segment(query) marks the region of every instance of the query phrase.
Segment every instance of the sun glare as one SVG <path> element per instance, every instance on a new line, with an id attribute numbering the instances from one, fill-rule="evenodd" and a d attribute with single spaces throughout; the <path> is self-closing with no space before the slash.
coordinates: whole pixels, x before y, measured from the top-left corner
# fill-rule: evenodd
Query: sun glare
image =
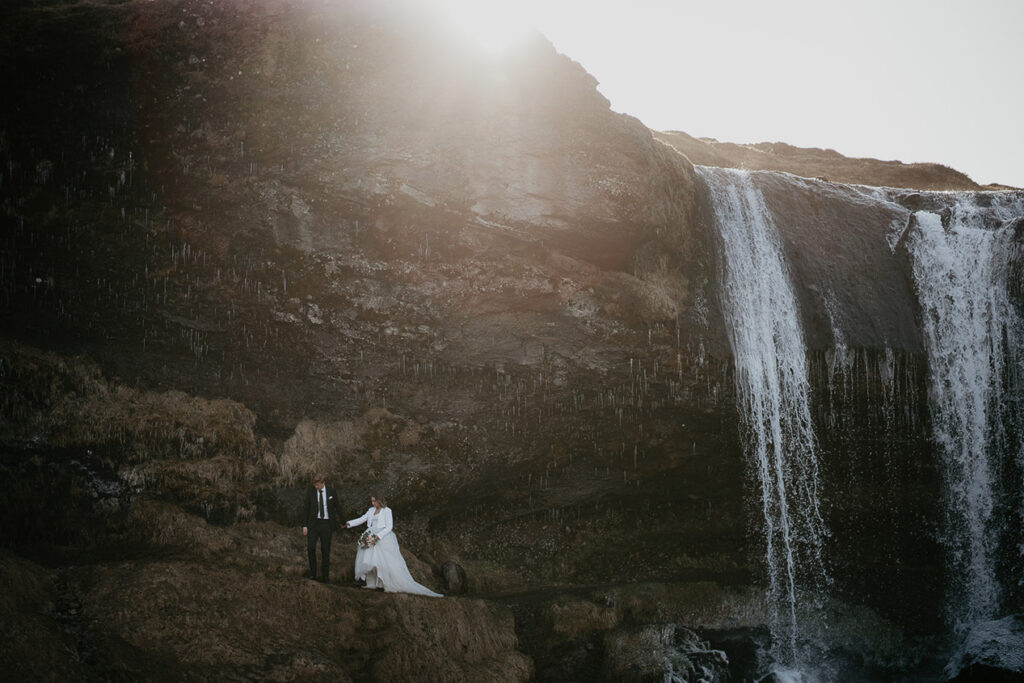
<path id="1" fill-rule="evenodd" d="M 498 55 L 524 40 L 535 28 L 525 7 L 527 3 L 510 0 L 435 0 L 448 16 L 453 25 L 472 43 L 487 54 Z"/>

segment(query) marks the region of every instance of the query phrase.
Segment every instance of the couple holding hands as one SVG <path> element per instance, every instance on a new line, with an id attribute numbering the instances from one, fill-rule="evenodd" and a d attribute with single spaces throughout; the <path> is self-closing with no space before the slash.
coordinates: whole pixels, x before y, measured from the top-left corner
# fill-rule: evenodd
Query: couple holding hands
<path id="1" fill-rule="evenodd" d="M 371 507 L 361 517 L 345 522 L 345 528 L 351 528 L 366 524 L 367 529 L 360 538 L 355 560 L 355 580 L 357 584 L 365 583 L 365 587 L 390 592 L 402 592 L 437 597 L 443 597 L 413 580 L 393 532 L 393 513 L 382 498 L 371 497 Z M 321 582 L 329 583 L 330 552 L 332 533 L 341 516 L 334 488 L 326 487 L 324 474 L 316 474 L 313 479 L 313 486 L 307 490 L 303 514 L 304 525 L 301 531 L 307 539 L 309 571 L 305 578 L 316 579 L 316 547 L 318 540 L 321 547 Z"/>

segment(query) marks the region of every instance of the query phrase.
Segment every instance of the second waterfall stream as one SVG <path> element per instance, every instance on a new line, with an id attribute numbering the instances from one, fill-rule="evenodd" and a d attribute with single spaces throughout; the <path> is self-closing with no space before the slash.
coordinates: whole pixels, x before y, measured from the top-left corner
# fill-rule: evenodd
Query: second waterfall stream
<path id="1" fill-rule="evenodd" d="M 826 530 L 820 508 L 817 445 L 811 418 L 806 347 L 795 296 L 775 225 L 750 172 L 729 169 L 696 167 L 707 184 L 720 242 L 722 303 L 735 366 L 735 380 L 746 453 L 756 473 L 763 519 L 763 548 L 768 580 L 768 601 L 772 616 L 773 656 L 785 665 L 800 666 L 801 616 L 820 602 L 828 580 L 822 561 L 822 546 Z"/>

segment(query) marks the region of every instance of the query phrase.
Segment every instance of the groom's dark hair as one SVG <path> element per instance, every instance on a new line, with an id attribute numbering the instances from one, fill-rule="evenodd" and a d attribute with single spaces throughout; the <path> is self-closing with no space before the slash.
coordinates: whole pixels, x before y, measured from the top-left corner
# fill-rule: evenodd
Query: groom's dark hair
<path id="1" fill-rule="evenodd" d="M 313 476 L 312 481 L 313 484 L 321 483 L 325 483 L 326 478 L 324 474 L 318 473 Z"/>

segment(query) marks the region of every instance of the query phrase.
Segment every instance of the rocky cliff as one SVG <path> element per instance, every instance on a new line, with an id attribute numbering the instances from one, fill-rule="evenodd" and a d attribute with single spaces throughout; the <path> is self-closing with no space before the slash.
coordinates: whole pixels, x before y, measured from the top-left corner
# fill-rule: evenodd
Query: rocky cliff
<path id="1" fill-rule="evenodd" d="M 1002 185 L 982 187 L 960 172 L 943 165 L 932 163 L 907 163 L 866 158 L 849 158 L 831 149 L 801 148 L 781 142 L 765 142 L 753 144 L 740 144 L 724 142 L 709 138 L 695 138 L 681 131 L 659 131 L 654 133 L 655 137 L 683 153 L 695 164 L 724 167 L 786 172 L 805 177 L 841 183 L 933 190 L 1013 189 Z"/>
<path id="2" fill-rule="evenodd" d="M 539 36 L 500 59 L 474 54 L 435 17 L 411 3 L 141 1 L 16 3 L 3 10 L 1 85 L 10 96 L 0 127 L 2 242 L 0 246 L 0 467 L 4 469 L 3 572 L 12 594 L 0 615 L 7 632 L 25 626 L 3 661 L 30 676 L 57 658 L 66 677 L 512 680 L 659 676 L 656 663 L 628 661 L 637 647 L 659 652 L 676 666 L 752 672 L 770 620 L 763 598 L 756 483 L 743 455 L 731 356 L 717 290 L 721 265 L 706 189 L 688 159 L 630 117 L 611 112 L 592 77 Z M 912 667 L 899 655 L 903 634 L 932 633 L 941 606 L 923 578 L 942 564 L 935 537 L 937 474 L 925 431 L 923 348 L 904 250 L 890 249 L 920 195 L 873 200 L 860 190 L 818 181 L 766 178 L 763 193 L 774 211 L 796 281 L 818 395 L 813 419 L 840 427 L 822 440 L 835 559 L 836 615 L 858 644 L 828 644 L 881 667 Z M 442 564 L 464 567 L 468 596 L 437 601 L 304 584 L 298 509 L 303 489 L 316 471 L 326 472 L 353 517 L 377 494 L 392 502 L 401 545 L 418 580 L 447 592 Z M 310 630 L 302 611 L 324 603 L 341 616 L 328 634 Z M 342 534 L 335 545 L 340 583 L 351 578 L 352 538 Z"/>
<path id="3" fill-rule="evenodd" d="M 140 589 L 162 595 L 166 571 L 188 582 L 173 595 L 200 595 L 218 580 L 234 585 L 299 579 L 302 537 L 291 531 L 292 566 L 266 565 L 264 546 L 296 526 L 299 495 L 313 471 L 325 470 L 354 516 L 374 491 L 393 501 L 403 546 L 436 570 L 448 560 L 465 566 L 471 593 L 708 572 L 747 573 L 735 432 L 715 412 L 732 410 L 709 303 L 710 251 L 698 230 L 693 168 L 632 118 L 612 113 L 589 74 L 539 37 L 504 59 L 491 62 L 466 53 L 436 20 L 405 5 L 188 2 L 26 5 L 7 10 L 4 89 L 15 94 L 4 118 L 4 457 L 8 548 L 66 571 L 91 626 L 70 645 L 57 628 L 54 647 L 77 647 L 80 670 L 106 671 L 83 651 L 96 647 L 115 667 L 170 658 L 169 644 L 143 636 L 145 612 L 105 615 L 106 586 L 127 570 Z M 136 512 L 153 500 L 232 531 L 240 524 L 271 525 L 260 539 L 214 542 L 242 550 L 245 562 L 200 571 L 207 551 L 188 551 L 173 570 L 161 563 L 192 543 L 140 530 Z M 184 654 L 179 643 L 173 657 L 212 674 L 236 662 L 271 675 L 276 664 Z M 354 653 L 309 671 L 371 671 Z M 285 625 L 278 624 L 267 648 L 284 650 Z M 501 620 L 485 625 L 509 646 Z M 61 619 L 63 607 L 29 610 Z"/>

